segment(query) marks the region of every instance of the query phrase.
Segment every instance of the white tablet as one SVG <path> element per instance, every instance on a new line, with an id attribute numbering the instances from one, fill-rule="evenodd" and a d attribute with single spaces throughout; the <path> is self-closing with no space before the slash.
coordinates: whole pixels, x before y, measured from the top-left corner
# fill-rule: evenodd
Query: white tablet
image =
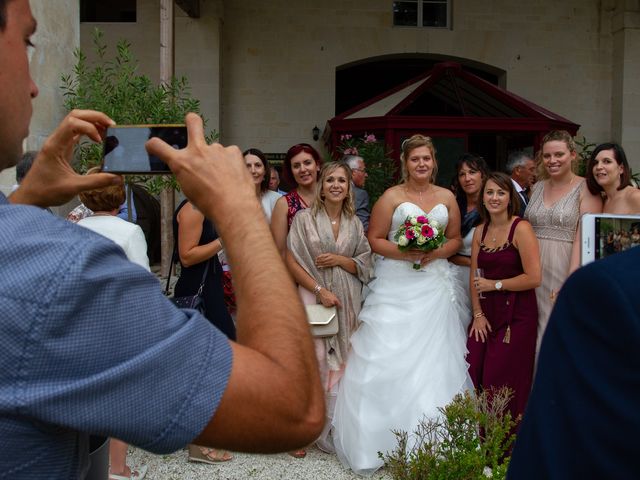
<path id="1" fill-rule="evenodd" d="M 593 261 L 640 245 L 640 215 L 585 214 L 582 218 L 581 225 L 581 264 L 585 265 Z"/>

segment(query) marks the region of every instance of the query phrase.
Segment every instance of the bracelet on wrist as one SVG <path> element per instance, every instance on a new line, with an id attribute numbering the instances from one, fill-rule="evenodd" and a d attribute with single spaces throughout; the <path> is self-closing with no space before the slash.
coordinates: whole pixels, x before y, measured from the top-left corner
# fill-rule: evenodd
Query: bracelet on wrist
<path id="1" fill-rule="evenodd" d="M 322 287 L 320 284 L 316 284 L 313 289 L 313 292 L 316 296 L 319 295 L 320 291 L 321 291 Z"/>
<path id="2" fill-rule="evenodd" d="M 474 318 L 478 318 L 484 316 L 484 313 L 481 311 L 473 314 Z"/>

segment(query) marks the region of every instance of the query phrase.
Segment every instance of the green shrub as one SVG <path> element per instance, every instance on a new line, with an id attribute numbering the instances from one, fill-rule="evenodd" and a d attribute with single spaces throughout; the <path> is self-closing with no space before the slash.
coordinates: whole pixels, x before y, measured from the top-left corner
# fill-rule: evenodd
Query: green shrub
<path id="1" fill-rule="evenodd" d="M 347 134 L 341 136 L 341 143 L 337 148 L 339 155 L 357 155 L 363 158 L 367 169 L 368 176 L 364 187 L 370 197 L 370 208 L 384 192 L 388 188 L 395 184 L 396 165 L 394 161 L 385 150 L 385 145 L 376 139 L 375 135 L 366 133 L 360 138 Z"/>
<path id="2" fill-rule="evenodd" d="M 89 62 L 85 54 L 78 48 L 74 53 L 76 63 L 72 73 L 61 76 L 62 88 L 65 99 L 65 107 L 69 112 L 73 109 L 90 109 L 104 112 L 120 125 L 145 124 L 183 124 L 186 113 L 191 112 L 200 113 L 200 102 L 192 97 L 188 80 L 184 77 L 174 78 L 167 84 L 155 84 L 146 76 L 137 73 L 138 63 L 131 52 L 129 42 L 123 39 L 117 43 L 115 54 L 112 58 L 108 56 L 108 48 L 104 41 L 104 33 L 95 28 L 93 35 L 93 46 L 96 56 L 95 62 Z M 102 154 L 102 146 L 87 141 L 82 143 L 76 148 L 74 168 L 81 173 L 96 165 L 100 165 Z M 166 187 L 178 188 L 173 176 L 131 176 L 127 181 L 144 183 L 154 194 Z M 211 142 L 216 136 L 212 131 L 207 137 Z"/>
<path id="3" fill-rule="evenodd" d="M 508 466 L 510 448 L 515 438 L 512 432 L 515 424 L 506 408 L 513 392 L 506 387 L 496 390 L 481 391 L 474 395 L 468 392 L 456 396 L 451 403 L 439 410 L 441 414 L 438 418 L 422 420 L 411 436 L 405 431 L 394 431 L 397 441 L 397 447 L 391 453 L 379 453 L 392 477 L 396 480 L 471 480 L 491 478 L 497 480 L 505 479 Z"/>
<path id="4" fill-rule="evenodd" d="M 577 149 L 577 162 L 576 173 L 581 176 L 586 176 L 586 171 L 587 165 L 592 153 L 596 146 L 596 144 L 588 142 L 586 138 L 583 135 L 582 140 L 574 139 Z"/>

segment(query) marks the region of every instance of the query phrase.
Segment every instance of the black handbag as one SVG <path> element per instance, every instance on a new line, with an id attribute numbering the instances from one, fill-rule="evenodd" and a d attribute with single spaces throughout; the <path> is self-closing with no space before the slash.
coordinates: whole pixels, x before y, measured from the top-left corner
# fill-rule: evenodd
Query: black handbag
<path id="1" fill-rule="evenodd" d="M 200 284 L 196 294 L 188 296 L 172 297 L 169 299 L 179 308 L 184 309 L 186 308 L 196 310 L 205 317 L 205 307 L 203 295 L 203 292 L 209 268 L 210 260 L 207 260 Z M 175 249 L 172 258 L 165 288 L 165 295 L 169 296 L 169 287 L 173 265 L 175 261 Z"/>

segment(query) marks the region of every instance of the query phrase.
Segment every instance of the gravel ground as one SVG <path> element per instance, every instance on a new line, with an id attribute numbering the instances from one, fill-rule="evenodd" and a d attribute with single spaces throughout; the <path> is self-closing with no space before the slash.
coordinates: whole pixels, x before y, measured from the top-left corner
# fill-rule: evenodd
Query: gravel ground
<path id="1" fill-rule="evenodd" d="M 188 462 L 187 450 L 178 451 L 170 455 L 156 455 L 131 447 L 127 464 L 134 465 L 147 464 L 148 468 L 146 479 L 153 480 L 197 480 L 202 479 L 249 480 L 350 480 L 363 478 L 342 466 L 335 455 L 325 453 L 314 447 L 307 448 L 307 456 L 303 459 L 296 459 L 286 454 L 268 455 L 233 453 L 234 459 L 228 462 L 213 465 Z M 390 476 L 382 470 L 370 477 L 373 480 L 391 480 Z M 154 272 L 158 277 L 163 289 L 167 280 L 161 278 L 157 267 Z M 174 285 L 177 278 L 172 276 L 171 285 Z"/>
<path id="2" fill-rule="evenodd" d="M 206 479 L 243 480 L 247 479 L 256 480 L 300 479 L 307 480 L 346 480 L 363 478 L 344 468 L 339 462 L 335 455 L 327 454 L 314 447 L 307 449 L 308 453 L 305 459 L 296 459 L 286 454 L 266 455 L 234 453 L 234 459 L 228 462 L 212 465 L 197 463 L 191 463 L 187 461 L 187 451 L 183 450 L 169 455 L 154 455 L 139 449 L 131 448 L 127 463 L 131 465 L 148 464 L 148 472 L 146 478 L 150 480 L 189 480 Z M 374 480 L 388 480 L 392 478 L 382 470 L 370 477 Z"/>

